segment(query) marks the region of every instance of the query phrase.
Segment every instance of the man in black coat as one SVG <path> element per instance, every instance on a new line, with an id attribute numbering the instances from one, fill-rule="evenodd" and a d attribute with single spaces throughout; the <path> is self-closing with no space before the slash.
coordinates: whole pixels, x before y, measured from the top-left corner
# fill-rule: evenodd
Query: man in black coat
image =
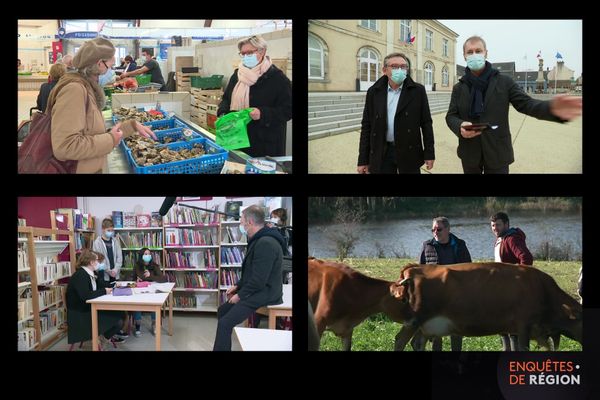
<path id="1" fill-rule="evenodd" d="M 243 61 L 230 78 L 217 112 L 217 117 L 244 108 L 254 108 L 250 115 L 252 119 L 247 126 L 250 147 L 239 149 L 252 157 L 277 156 L 285 156 L 287 122 L 292 118 L 292 95 L 291 82 L 282 71 L 272 64 L 268 56 L 266 56 L 267 44 L 265 40 L 258 35 L 243 39 L 238 42 L 238 48 Z M 245 107 L 236 107 L 235 90 L 238 83 L 249 85 L 248 102 L 244 102 Z M 240 82 L 239 76 L 245 77 Z M 252 81 L 257 77 L 256 81 Z"/>
<path id="2" fill-rule="evenodd" d="M 510 77 L 501 74 L 486 61 L 487 51 L 485 42 L 481 37 L 473 36 L 466 40 L 463 46 L 463 54 L 467 63 L 465 74 L 454 87 L 446 119 L 447 125 L 459 139 L 457 152 L 462 162 L 464 174 L 508 174 L 510 164 L 515 161 L 509 124 L 509 102 L 518 111 L 538 119 L 559 122 L 565 122 L 581 115 L 582 105 L 581 97 L 559 95 L 548 101 L 533 100 Z M 482 127 L 470 129 L 467 127 L 477 123 L 487 123 L 498 128 Z"/>
<path id="3" fill-rule="evenodd" d="M 432 168 L 435 161 L 433 129 L 428 100 L 424 86 L 414 82 L 408 74 L 410 66 L 405 55 L 401 53 L 392 53 L 385 57 L 383 69 L 384 74 L 367 92 L 362 122 L 357 172 L 362 174 L 369 173 L 420 173 L 420 167 L 425 163 L 428 170 Z"/>
<path id="4" fill-rule="evenodd" d="M 231 335 L 234 327 L 245 320 L 260 307 L 279 304 L 283 302 L 283 290 L 282 263 L 285 241 L 277 229 L 266 227 L 264 211 L 259 206 L 250 206 L 243 211 L 240 221 L 240 230 L 248 236 L 248 248 L 242 264 L 241 278 L 237 284 L 226 291 L 228 302 L 220 306 L 218 312 L 218 322 L 213 351 L 231 351 Z"/>

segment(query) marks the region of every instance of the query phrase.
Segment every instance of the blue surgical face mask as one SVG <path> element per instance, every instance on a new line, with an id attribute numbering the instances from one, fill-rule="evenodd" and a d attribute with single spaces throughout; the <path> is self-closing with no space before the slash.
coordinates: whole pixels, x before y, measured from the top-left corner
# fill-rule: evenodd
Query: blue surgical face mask
<path id="1" fill-rule="evenodd" d="M 471 71 L 478 71 L 482 69 L 485 65 L 485 59 L 484 55 L 480 53 L 481 54 L 474 54 L 467 56 L 466 61 L 467 61 L 467 65 Z"/>
<path id="2" fill-rule="evenodd" d="M 111 238 L 113 237 L 114 233 L 113 231 L 105 231 L 104 233 L 106 237 L 110 239 Z"/>
<path id="3" fill-rule="evenodd" d="M 244 235 L 247 235 L 247 231 L 243 225 L 241 224 L 240 223 L 239 228 L 240 232 Z"/>
<path id="4" fill-rule="evenodd" d="M 102 86 L 103 86 L 111 82 L 112 81 L 115 74 L 115 73 L 112 69 L 108 69 L 105 73 L 99 76 L 99 85 Z"/>
<path id="5" fill-rule="evenodd" d="M 96 269 L 97 271 L 101 271 L 105 270 L 105 264 L 103 263 L 98 263 Z"/>
<path id="6" fill-rule="evenodd" d="M 143 255 L 142 259 L 143 259 L 144 262 L 148 263 L 152 260 L 152 256 L 150 255 Z"/>
<path id="7" fill-rule="evenodd" d="M 256 54 L 252 54 L 248 55 L 244 55 L 243 58 L 243 64 L 248 68 L 254 68 L 257 64 L 258 66 L 258 60 Z"/>
<path id="8" fill-rule="evenodd" d="M 400 68 L 396 69 L 392 69 L 391 79 L 397 84 L 402 84 L 402 82 L 406 79 L 407 73 L 408 72 L 403 69 Z"/>

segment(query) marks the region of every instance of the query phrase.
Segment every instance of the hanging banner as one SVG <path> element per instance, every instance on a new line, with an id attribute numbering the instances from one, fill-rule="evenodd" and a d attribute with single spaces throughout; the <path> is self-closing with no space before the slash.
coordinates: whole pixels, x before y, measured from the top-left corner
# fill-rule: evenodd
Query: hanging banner
<path id="1" fill-rule="evenodd" d="M 56 63 L 57 59 L 62 58 L 63 52 L 63 46 L 61 41 L 55 41 L 57 42 L 52 42 L 52 58 L 51 62 L 52 64 Z"/>

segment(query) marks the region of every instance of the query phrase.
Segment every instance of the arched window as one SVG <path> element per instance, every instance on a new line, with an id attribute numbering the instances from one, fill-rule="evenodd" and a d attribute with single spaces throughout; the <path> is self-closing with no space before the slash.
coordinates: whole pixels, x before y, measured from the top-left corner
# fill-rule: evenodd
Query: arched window
<path id="1" fill-rule="evenodd" d="M 429 61 L 425 63 L 424 68 L 424 84 L 426 88 L 426 90 L 431 90 L 434 80 L 434 64 Z"/>
<path id="2" fill-rule="evenodd" d="M 370 48 L 363 48 L 359 50 L 360 64 L 360 72 L 359 70 L 360 78 L 360 91 L 366 91 L 380 76 L 380 65 L 379 56 L 375 50 Z"/>
<path id="3" fill-rule="evenodd" d="M 445 65 L 442 70 L 442 86 L 449 86 L 449 76 L 448 69 Z"/>
<path id="4" fill-rule="evenodd" d="M 324 79 L 325 72 L 324 69 L 324 50 L 323 46 L 319 40 L 313 36 L 309 34 L 308 41 L 308 73 L 309 78 L 316 79 Z"/>

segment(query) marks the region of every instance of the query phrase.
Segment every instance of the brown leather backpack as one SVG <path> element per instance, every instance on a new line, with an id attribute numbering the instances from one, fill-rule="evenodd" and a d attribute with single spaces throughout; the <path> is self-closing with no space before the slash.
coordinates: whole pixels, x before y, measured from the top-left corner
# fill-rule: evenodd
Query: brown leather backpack
<path id="1" fill-rule="evenodd" d="M 18 155 L 18 173 L 27 174 L 71 174 L 76 172 L 78 161 L 74 160 L 61 161 L 55 158 L 52 147 L 51 134 L 52 104 L 49 103 L 45 112 L 33 114 L 30 126 L 29 133 L 20 147 Z M 86 112 L 87 110 L 88 102 L 86 98 Z"/>

